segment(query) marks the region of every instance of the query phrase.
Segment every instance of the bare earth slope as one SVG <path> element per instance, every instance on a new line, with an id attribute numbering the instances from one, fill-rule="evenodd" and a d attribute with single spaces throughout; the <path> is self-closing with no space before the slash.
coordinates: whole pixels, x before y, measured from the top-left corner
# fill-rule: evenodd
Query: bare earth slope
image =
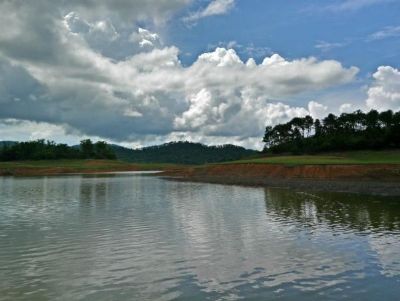
<path id="1" fill-rule="evenodd" d="M 91 173 L 152 170 L 163 170 L 162 176 L 183 181 L 194 181 L 227 184 L 294 188 L 304 190 L 346 192 L 385 195 L 400 196 L 400 151 L 390 151 L 388 152 L 355 152 L 343 154 L 316 156 L 266 157 L 242 161 L 193 167 L 188 166 L 165 164 L 135 164 L 118 161 L 90 160 L 69 160 L 18 162 L 0 162 L 0 176 L 28 176 L 79 173 Z"/>
<path id="2" fill-rule="evenodd" d="M 167 177 L 185 181 L 194 181 L 227 184 L 232 184 L 258 186 L 285 187 L 319 191 L 331 191 L 386 195 L 400 195 L 400 165 L 394 164 L 350 165 L 291 165 L 275 164 L 243 163 L 239 164 L 229 164 L 211 165 L 203 167 L 179 169 L 164 172 L 163 175 Z"/>
<path id="3" fill-rule="evenodd" d="M 53 175 L 77 173 L 91 173 L 114 172 L 136 171 L 157 170 L 163 170 L 174 167 L 176 165 L 166 164 L 135 164 L 118 161 L 106 160 L 55 160 L 53 161 L 29 161 L 7 162 L 0 162 L 0 176 L 30 176 Z"/>

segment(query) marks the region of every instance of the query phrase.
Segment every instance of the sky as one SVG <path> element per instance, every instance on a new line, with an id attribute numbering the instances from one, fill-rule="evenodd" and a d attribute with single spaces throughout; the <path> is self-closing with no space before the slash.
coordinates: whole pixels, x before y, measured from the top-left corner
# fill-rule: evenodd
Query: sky
<path id="1" fill-rule="evenodd" d="M 0 140 L 19 140 L 47 139 L 75 145 L 82 139 L 104 140 L 130 147 L 140 147 L 172 141 L 185 140 L 215 145 L 229 143 L 260 149 L 265 126 L 285 122 L 295 117 L 309 115 L 321 119 L 329 113 L 338 114 L 358 110 L 400 110 L 400 0 L 102 0 L 0 0 Z"/>

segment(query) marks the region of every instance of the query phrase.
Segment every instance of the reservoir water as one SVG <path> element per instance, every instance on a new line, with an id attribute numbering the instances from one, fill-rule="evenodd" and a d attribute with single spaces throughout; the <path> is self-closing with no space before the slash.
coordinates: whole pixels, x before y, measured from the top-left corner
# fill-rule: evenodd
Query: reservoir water
<path id="1" fill-rule="evenodd" d="M 146 175 L 109 174 L 93 176 L 71 176 L 24 178 L 0 177 L 0 301 L 83 300 L 87 301 L 128 300 L 400 300 L 400 199 L 336 194 L 318 194 L 286 190 L 176 182 Z"/>

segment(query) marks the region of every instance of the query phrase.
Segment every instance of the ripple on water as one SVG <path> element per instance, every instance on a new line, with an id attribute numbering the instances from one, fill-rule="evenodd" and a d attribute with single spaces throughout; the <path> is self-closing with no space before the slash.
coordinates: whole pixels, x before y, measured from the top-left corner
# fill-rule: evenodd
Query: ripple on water
<path id="1" fill-rule="evenodd" d="M 393 299 L 400 293 L 400 200 L 342 195 L 298 193 L 291 191 L 202 184 L 179 183 L 152 177 L 125 175 L 80 176 L 0 180 L 0 300 L 229 300 L 245 299 L 262 300 L 318 300 L 325 298 L 340 300 L 347 298 L 368 300 Z"/>

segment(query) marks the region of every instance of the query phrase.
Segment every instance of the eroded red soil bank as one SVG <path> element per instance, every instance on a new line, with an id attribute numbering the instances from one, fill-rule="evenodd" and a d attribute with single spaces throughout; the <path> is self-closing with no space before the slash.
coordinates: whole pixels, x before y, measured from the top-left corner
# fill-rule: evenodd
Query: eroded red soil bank
<path id="1" fill-rule="evenodd" d="M 220 165 L 212 165 L 204 167 L 178 169 L 165 172 L 164 175 L 187 177 L 204 176 L 237 177 L 261 177 L 277 179 L 316 179 L 320 180 L 327 179 L 346 179 L 369 180 L 383 180 L 387 181 L 400 180 L 400 165 L 306 165 L 290 166 L 274 164 L 222 164 Z"/>
<path id="2" fill-rule="evenodd" d="M 203 167 L 170 170 L 163 173 L 165 177 L 183 181 L 202 182 L 225 184 L 295 188 L 304 190 L 327 191 L 359 193 L 385 195 L 400 196 L 400 165 L 306 165 L 290 166 L 270 164 L 222 164 Z"/>

